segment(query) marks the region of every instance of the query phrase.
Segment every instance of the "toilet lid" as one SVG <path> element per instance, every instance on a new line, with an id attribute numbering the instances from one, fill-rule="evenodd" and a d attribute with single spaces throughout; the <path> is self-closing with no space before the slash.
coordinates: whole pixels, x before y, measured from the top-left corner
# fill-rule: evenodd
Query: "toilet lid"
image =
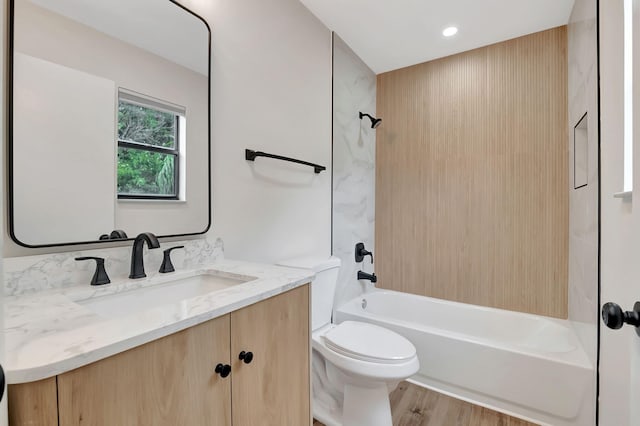
<path id="1" fill-rule="evenodd" d="M 403 362 L 415 356 L 417 351 L 411 342 L 402 336 L 388 329 L 371 324 L 351 321 L 345 321 L 327 332 L 324 336 L 326 346 L 333 350 L 349 357 L 373 362 L 392 363 L 398 363 Z"/>

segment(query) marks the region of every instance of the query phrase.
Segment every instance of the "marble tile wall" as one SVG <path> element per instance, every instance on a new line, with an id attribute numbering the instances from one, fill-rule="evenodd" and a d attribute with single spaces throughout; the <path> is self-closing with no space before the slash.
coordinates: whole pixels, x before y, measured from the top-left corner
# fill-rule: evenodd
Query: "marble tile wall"
<path id="1" fill-rule="evenodd" d="M 586 352 L 595 366 L 597 357 L 597 325 L 599 320 L 598 291 L 598 209 L 599 174 L 598 163 L 599 149 L 598 120 L 597 23 L 597 2 L 593 0 L 575 0 L 568 27 L 568 94 L 569 116 L 568 135 L 569 159 L 569 233 L 568 316 L 574 327 Z M 587 113 L 587 185 L 580 187 L 574 183 L 574 128 Z M 594 367 L 594 376 L 589 389 L 591 393 L 591 403 L 582 407 L 584 418 L 592 418 L 595 424 L 596 388 L 597 375 Z"/>
<path id="2" fill-rule="evenodd" d="M 579 331 L 586 349 L 592 360 L 596 358 L 597 345 L 596 338 L 596 326 L 598 322 L 598 157 L 598 113 L 596 0 L 576 0 L 573 9 L 568 27 L 568 81 L 569 121 L 568 132 L 570 185 L 569 232 L 569 283 L 568 287 L 569 319 L 574 322 Z M 581 119 L 586 112 L 588 121 L 587 156 L 587 185 L 576 189 L 574 183 L 574 127 Z"/>
<path id="3" fill-rule="evenodd" d="M 363 264 L 356 264 L 354 258 L 354 247 L 357 242 L 364 242 L 368 250 L 374 250 L 375 190 L 375 132 L 368 119 L 359 120 L 358 111 L 365 112 L 375 116 L 376 104 L 376 76 L 338 36 L 334 34 L 333 93 L 333 206 L 332 253 L 343 261 L 339 275 L 334 306 L 338 306 L 363 292 L 370 283 L 356 280 L 356 273 L 361 267 L 370 274 L 374 269 L 368 257 Z"/>
<path id="4" fill-rule="evenodd" d="M 106 258 L 105 265 L 108 274 L 112 280 L 118 278 L 126 278 L 129 274 L 131 250 L 131 244 L 121 247 L 117 247 L 30 256 L 4 258 L 4 295 L 9 296 L 15 296 L 55 288 L 67 287 L 85 283 L 89 284 L 95 270 L 95 261 L 74 261 L 75 257 L 84 256 L 94 256 Z M 164 249 L 179 245 L 185 245 L 184 249 L 173 251 L 171 256 L 175 269 L 190 268 L 211 263 L 224 258 L 224 249 L 222 240 L 218 238 L 204 238 L 181 241 L 162 242 L 159 249 L 150 250 L 145 246 L 145 253 L 144 257 L 147 274 L 157 271 L 162 261 Z"/>

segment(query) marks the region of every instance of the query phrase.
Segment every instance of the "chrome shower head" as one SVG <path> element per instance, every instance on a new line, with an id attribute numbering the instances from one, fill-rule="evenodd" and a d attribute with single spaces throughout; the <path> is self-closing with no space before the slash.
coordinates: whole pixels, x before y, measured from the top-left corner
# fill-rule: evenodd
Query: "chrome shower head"
<path id="1" fill-rule="evenodd" d="M 359 112 L 359 118 L 361 119 L 366 116 L 367 117 L 370 119 L 371 123 L 371 127 L 372 129 L 376 129 L 381 124 L 382 120 L 381 118 L 376 118 L 370 115 L 370 114 Z"/>

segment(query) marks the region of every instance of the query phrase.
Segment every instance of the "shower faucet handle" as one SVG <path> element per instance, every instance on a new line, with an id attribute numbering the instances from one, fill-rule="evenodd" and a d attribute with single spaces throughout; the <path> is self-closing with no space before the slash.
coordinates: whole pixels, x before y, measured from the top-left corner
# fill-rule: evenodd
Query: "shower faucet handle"
<path id="1" fill-rule="evenodd" d="M 364 259 L 365 256 L 370 256 L 371 258 L 371 264 L 373 264 L 373 254 L 372 252 L 365 249 L 365 246 L 363 242 L 360 242 L 356 244 L 355 249 L 355 262 L 357 263 L 361 263 Z"/>

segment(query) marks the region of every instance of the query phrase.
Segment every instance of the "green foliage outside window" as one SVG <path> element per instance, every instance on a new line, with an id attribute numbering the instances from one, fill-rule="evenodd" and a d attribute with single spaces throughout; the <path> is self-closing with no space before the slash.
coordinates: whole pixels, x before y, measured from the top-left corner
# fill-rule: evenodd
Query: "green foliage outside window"
<path id="1" fill-rule="evenodd" d="M 129 146 L 119 146 L 118 153 L 118 194 L 172 195 L 176 195 L 175 169 L 177 158 L 177 118 L 175 114 L 120 101 L 118 107 L 118 137 L 121 142 L 131 142 L 139 144 L 140 148 Z M 145 150 L 143 145 L 166 148 L 168 153 Z"/>
<path id="2" fill-rule="evenodd" d="M 119 147 L 118 152 L 118 193 L 123 194 L 141 194 L 174 195 L 174 162 L 175 156 L 146 151 Z"/>

